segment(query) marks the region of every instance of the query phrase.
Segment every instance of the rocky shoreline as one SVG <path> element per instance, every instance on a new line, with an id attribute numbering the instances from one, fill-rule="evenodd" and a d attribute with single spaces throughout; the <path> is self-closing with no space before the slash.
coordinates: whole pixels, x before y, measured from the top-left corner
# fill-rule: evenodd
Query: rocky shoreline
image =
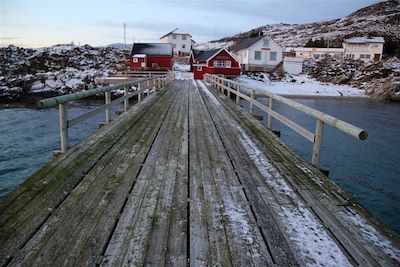
<path id="1" fill-rule="evenodd" d="M 366 95 L 379 100 L 392 101 L 400 102 L 400 60 L 396 57 L 392 57 L 379 62 L 364 62 L 352 60 L 346 60 L 342 62 L 330 58 L 326 58 L 316 62 L 314 61 L 305 61 L 303 71 L 312 77 L 321 82 L 336 84 L 341 84 L 353 86 L 365 90 Z"/>
<path id="2" fill-rule="evenodd" d="M 98 86 L 94 81 L 95 77 L 108 76 L 116 72 L 125 70 L 128 56 L 128 51 L 108 47 L 102 48 L 95 48 L 88 45 L 80 46 L 71 45 L 58 45 L 50 47 L 35 49 L 28 49 L 12 46 L 0 48 L 0 64 L 2 67 L 0 70 L 0 102 L 4 103 L 18 101 L 31 98 L 53 96 L 75 92 L 83 90 L 90 90 Z"/>

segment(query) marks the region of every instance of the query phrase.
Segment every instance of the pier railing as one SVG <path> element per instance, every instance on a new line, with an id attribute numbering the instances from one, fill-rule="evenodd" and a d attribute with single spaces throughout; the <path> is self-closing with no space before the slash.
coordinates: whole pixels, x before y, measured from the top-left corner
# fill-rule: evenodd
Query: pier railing
<path id="1" fill-rule="evenodd" d="M 140 102 L 146 95 L 148 96 L 164 86 L 174 79 L 174 74 L 172 72 L 165 75 L 146 78 L 136 80 L 99 88 L 50 98 L 38 101 L 36 106 L 40 109 L 49 108 L 59 105 L 59 121 L 61 150 L 57 153 L 64 153 L 68 148 L 68 136 L 69 128 L 86 120 L 100 113 L 105 111 L 105 124 L 109 123 L 112 117 L 111 112 L 112 106 L 124 102 L 124 113 L 129 109 L 129 99 L 137 95 L 137 101 Z M 105 104 L 89 111 L 74 118 L 70 119 L 68 117 L 68 105 L 70 101 L 75 101 L 97 95 L 104 93 L 105 99 Z M 124 95 L 114 100 L 111 100 L 111 92 L 120 89 L 124 89 Z M 130 93 L 129 89 L 135 87 L 136 87 L 134 91 Z"/>
<path id="2" fill-rule="evenodd" d="M 254 105 L 268 114 L 267 127 L 272 131 L 272 119 L 274 118 L 287 126 L 308 140 L 313 143 L 313 149 L 311 163 L 315 166 L 317 166 L 320 158 L 320 152 L 323 134 L 324 125 L 327 124 L 343 132 L 360 140 L 366 140 L 369 134 L 364 130 L 334 117 L 304 105 L 282 96 L 265 91 L 261 89 L 220 77 L 216 75 L 205 74 L 205 80 L 211 83 L 212 86 L 224 93 L 226 92 L 229 98 L 233 93 L 236 97 L 236 103 L 239 104 L 241 98 L 249 101 L 249 113 L 254 114 Z M 290 107 L 306 114 L 316 119 L 316 127 L 314 133 L 286 117 L 273 109 L 274 101 L 280 102 Z M 269 98 L 268 106 L 256 100 L 256 93 Z M 239 91 L 243 88 L 250 90 L 250 96 Z"/>

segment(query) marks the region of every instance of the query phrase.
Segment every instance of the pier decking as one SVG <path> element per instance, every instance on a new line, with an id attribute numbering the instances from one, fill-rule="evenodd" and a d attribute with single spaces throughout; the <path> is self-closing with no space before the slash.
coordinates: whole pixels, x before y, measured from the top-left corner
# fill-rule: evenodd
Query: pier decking
<path id="1" fill-rule="evenodd" d="M 342 190 L 314 167 L 301 158 L 226 96 L 195 80 L 175 80 L 156 94 L 146 98 L 123 115 L 53 160 L 0 201 L 0 266 L 80 266 L 93 265 L 116 266 L 305 266 L 400 266 L 400 244 L 398 238 L 376 221 Z"/>

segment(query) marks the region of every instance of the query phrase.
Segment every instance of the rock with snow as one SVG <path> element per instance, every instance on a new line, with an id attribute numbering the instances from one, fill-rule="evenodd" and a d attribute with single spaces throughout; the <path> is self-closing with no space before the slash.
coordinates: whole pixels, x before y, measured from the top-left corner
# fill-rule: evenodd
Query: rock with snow
<path id="1" fill-rule="evenodd" d="M 26 94 L 41 94 L 45 93 L 62 94 L 95 88 L 97 86 L 94 82 L 95 77 L 100 76 L 107 76 L 118 71 L 125 70 L 129 52 L 122 50 L 109 47 L 95 48 L 88 45 L 78 46 L 69 44 L 35 49 L 28 49 L 12 46 L 0 48 L 0 63 L 2 67 L 0 70 L 0 85 L 3 93 L 0 96 L 0 100 L 7 101 L 18 100 Z M 21 88 L 22 93 L 11 92 L 10 90 L 16 87 Z M 9 93 L 5 93 L 5 91 L 10 91 Z"/>

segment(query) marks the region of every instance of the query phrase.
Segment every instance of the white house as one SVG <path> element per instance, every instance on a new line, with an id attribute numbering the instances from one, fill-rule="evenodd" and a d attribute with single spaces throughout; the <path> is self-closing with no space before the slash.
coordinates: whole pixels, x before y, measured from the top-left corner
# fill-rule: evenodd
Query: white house
<path id="1" fill-rule="evenodd" d="M 383 37 L 352 37 L 354 38 L 343 39 L 344 57 L 357 60 L 369 61 L 371 60 L 378 61 L 382 60 L 383 46 L 385 42 Z"/>
<path id="2" fill-rule="evenodd" d="M 295 47 L 294 50 L 296 57 L 301 57 L 305 59 L 318 59 L 323 56 L 328 55 L 339 60 L 343 58 L 344 53 L 344 49 L 342 48 L 326 48 L 306 47 Z"/>
<path id="3" fill-rule="evenodd" d="M 264 71 L 269 70 L 273 68 L 277 65 L 282 62 L 283 54 L 283 48 L 271 38 L 267 36 L 260 36 L 258 37 L 246 39 L 241 42 L 234 45 L 229 49 L 240 63 L 243 71 Z"/>
<path id="4" fill-rule="evenodd" d="M 189 34 L 183 31 L 178 28 L 177 28 L 172 31 L 168 33 L 161 37 L 160 38 L 160 42 L 163 43 L 171 43 L 173 47 L 173 51 L 174 55 L 185 56 L 189 55 L 193 46 L 195 42 L 192 40 L 192 36 Z"/>

